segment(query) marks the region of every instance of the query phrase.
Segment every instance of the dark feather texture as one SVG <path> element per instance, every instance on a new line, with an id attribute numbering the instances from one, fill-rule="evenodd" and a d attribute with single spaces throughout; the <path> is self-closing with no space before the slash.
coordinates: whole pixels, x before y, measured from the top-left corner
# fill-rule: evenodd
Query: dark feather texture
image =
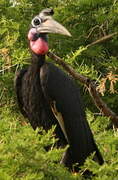
<path id="1" fill-rule="evenodd" d="M 27 70 L 21 70 L 18 74 L 16 80 L 16 90 L 18 102 L 21 111 L 23 115 L 27 116 L 28 119 L 34 129 L 42 126 L 46 131 L 51 128 L 52 125 L 57 125 L 55 132 L 56 135 L 59 139 L 58 146 L 65 146 L 68 142 L 69 146 L 66 152 L 61 161 L 61 163 L 65 164 L 66 166 L 72 168 L 73 163 L 79 163 L 79 165 L 82 165 L 87 157 L 92 153 L 95 152 L 95 157 L 100 164 L 104 163 L 102 157 L 94 141 L 93 136 L 89 127 L 88 122 L 87 122 L 83 105 L 80 95 L 79 89 L 73 80 L 60 69 L 54 65 L 50 63 L 45 63 L 45 56 L 41 56 L 33 55 L 32 59 L 32 63 Z M 63 130 L 59 124 L 52 111 L 51 106 L 55 101 L 55 105 L 58 112 L 60 112 L 63 118 L 63 122 L 67 138 L 66 138 Z"/>
<path id="2" fill-rule="evenodd" d="M 92 153 L 95 152 L 95 156 L 100 164 L 102 164 L 103 160 L 94 141 L 93 136 L 87 121 L 86 119 L 84 107 L 80 96 L 80 92 L 79 89 L 73 80 L 60 69 L 50 63 L 44 63 L 46 64 L 41 67 L 40 73 L 41 71 L 40 76 L 42 89 L 46 98 L 51 101 L 56 103 L 57 111 L 61 113 L 64 121 L 65 130 L 67 135 L 67 139 L 70 146 L 66 153 L 64 158 L 62 162 L 68 166 L 72 165 L 74 163 L 79 163 L 79 165 L 82 165 L 87 157 L 88 156 Z"/>
<path id="3" fill-rule="evenodd" d="M 16 79 L 15 86 L 19 107 L 23 115 L 28 118 L 29 121 L 34 130 L 38 127 L 43 127 L 47 131 L 53 126 L 51 125 L 56 125 L 55 134 L 58 139 L 57 143 L 57 147 L 69 145 L 69 147 L 61 159 L 61 163 L 68 167 L 72 169 L 73 164 L 78 163 L 79 166 L 84 164 L 86 158 L 92 153 L 95 152 L 94 159 L 98 161 L 102 165 L 103 161 L 102 157 L 94 141 L 93 136 L 85 116 L 85 112 L 82 101 L 80 95 L 79 89 L 73 80 L 66 74 L 60 69 L 54 65 L 50 63 L 45 62 L 45 55 L 48 51 L 48 47 L 47 34 L 50 33 L 62 34 L 64 35 L 71 36 L 70 32 L 63 26 L 52 18 L 52 16 L 54 13 L 52 9 L 44 9 L 38 14 L 40 15 L 35 16 L 31 22 L 31 27 L 28 33 L 29 44 L 32 54 L 32 61 L 30 66 L 26 69 L 22 70 L 16 75 Z"/>

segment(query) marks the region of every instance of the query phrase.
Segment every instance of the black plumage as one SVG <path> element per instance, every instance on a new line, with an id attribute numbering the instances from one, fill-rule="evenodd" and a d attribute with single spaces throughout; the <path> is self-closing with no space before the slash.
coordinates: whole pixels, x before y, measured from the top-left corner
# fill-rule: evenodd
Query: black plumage
<path id="1" fill-rule="evenodd" d="M 74 163 L 79 163 L 81 166 L 85 161 L 85 160 L 91 153 L 95 152 L 95 159 L 101 164 L 103 163 L 103 159 L 96 145 L 91 131 L 86 118 L 82 100 L 81 101 L 80 92 L 78 86 L 69 76 L 56 66 L 51 63 L 45 61 L 45 53 L 40 52 L 38 53 L 34 52 L 31 45 L 32 53 L 32 58 L 31 65 L 26 69 L 24 69 L 17 73 L 15 82 L 15 86 L 19 107 L 23 115 L 27 117 L 33 129 L 35 129 L 42 126 L 46 131 L 50 129 L 52 125 L 56 125 L 55 133 L 57 138 L 59 138 L 57 146 L 65 146 L 69 143 L 69 147 L 63 156 L 61 161 L 66 167 L 72 168 Z M 38 25 L 38 27 L 32 27 L 37 29 L 34 39 L 34 33 L 32 39 L 33 43 L 41 37 L 47 44 L 46 34 L 51 32 L 54 33 L 55 27 L 53 27 L 61 24 L 54 24 L 50 26 L 48 21 L 49 31 L 46 24 L 46 30 L 45 31 L 43 22 L 50 20 L 49 13 L 50 9 L 48 9 L 48 17 L 46 14 L 47 10 L 43 10 L 37 17 L 41 19 L 42 24 Z M 56 28 L 55 33 L 59 33 Z M 67 34 L 66 30 L 65 32 L 60 34 Z M 64 32 L 65 28 L 61 26 L 62 28 Z M 41 28 L 43 25 L 43 33 Z M 53 30 L 50 28 L 54 28 Z"/>

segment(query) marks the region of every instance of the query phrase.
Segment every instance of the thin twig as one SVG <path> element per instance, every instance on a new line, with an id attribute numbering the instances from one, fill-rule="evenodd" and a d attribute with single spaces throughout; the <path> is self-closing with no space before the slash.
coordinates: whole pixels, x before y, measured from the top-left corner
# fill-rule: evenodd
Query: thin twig
<path id="1" fill-rule="evenodd" d="M 113 36 L 117 35 L 118 33 L 118 32 L 117 32 L 104 36 L 101 38 L 95 41 L 90 44 L 89 44 L 85 47 L 88 48 L 94 45 L 101 43 L 110 39 L 114 37 Z"/>
<path id="2" fill-rule="evenodd" d="M 87 37 L 88 40 L 96 28 L 99 28 L 99 25 L 97 25 L 93 27 Z"/>
<path id="3" fill-rule="evenodd" d="M 1 70 L 0 69 L 0 73 L 1 73 L 12 68 L 13 67 L 17 66 L 17 64 L 13 64 L 15 65 L 12 65 L 8 67 Z"/>

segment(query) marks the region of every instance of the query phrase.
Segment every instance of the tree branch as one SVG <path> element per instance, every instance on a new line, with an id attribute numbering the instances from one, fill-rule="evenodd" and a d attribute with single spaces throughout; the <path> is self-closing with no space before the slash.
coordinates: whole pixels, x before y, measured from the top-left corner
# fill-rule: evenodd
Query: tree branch
<path id="1" fill-rule="evenodd" d="M 78 80 L 82 83 L 86 85 L 93 100 L 95 104 L 102 114 L 103 114 L 111 119 L 113 124 L 115 128 L 118 128 L 118 117 L 107 105 L 101 98 L 97 90 L 96 91 L 96 86 L 94 82 L 90 79 L 87 77 L 80 74 L 76 72 L 75 71 L 71 66 L 66 63 L 59 57 L 53 53 L 49 51 L 47 55 L 58 64 L 62 66 L 71 76 L 73 76 L 74 79 Z M 94 45 L 102 42 L 107 40 L 111 38 L 118 33 L 114 33 L 109 35 L 108 35 L 86 46 L 89 47 L 90 47 Z"/>
<path id="2" fill-rule="evenodd" d="M 85 47 L 88 48 L 99 43 L 101 43 L 110 39 L 114 37 L 113 36 L 117 35 L 118 33 L 118 32 L 114 32 L 114 33 L 104 36 L 101 38 L 95 41 L 90 44 L 89 44 Z"/>

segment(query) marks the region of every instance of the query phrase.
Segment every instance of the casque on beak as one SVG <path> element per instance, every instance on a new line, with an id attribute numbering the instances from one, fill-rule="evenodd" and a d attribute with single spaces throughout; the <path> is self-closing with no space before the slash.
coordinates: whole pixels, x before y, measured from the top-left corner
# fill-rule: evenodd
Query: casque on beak
<path id="1" fill-rule="evenodd" d="M 67 29 L 62 25 L 53 19 L 52 16 L 54 13 L 53 9 L 48 8 L 41 11 L 40 14 L 34 17 L 31 22 L 31 27 L 28 33 L 28 39 L 30 42 L 30 47 L 32 51 L 36 54 L 46 54 L 48 51 L 48 47 L 47 34 L 50 33 L 62 34 L 64 35 L 71 36 L 71 35 Z"/>
<path id="2" fill-rule="evenodd" d="M 40 21 L 40 25 L 38 21 L 38 27 L 36 24 L 35 26 L 38 33 L 50 33 L 61 34 L 69 36 L 71 36 L 70 32 L 62 25 L 53 19 L 52 16 L 54 13 L 53 9 L 49 8 L 42 10 L 38 16 L 36 18 Z"/>
<path id="3" fill-rule="evenodd" d="M 52 17 L 48 16 L 48 18 L 43 22 L 41 24 L 38 28 L 37 26 L 37 32 L 40 33 L 51 33 L 60 34 L 64 35 L 71 36 L 70 32 L 62 25 L 53 19 Z"/>

